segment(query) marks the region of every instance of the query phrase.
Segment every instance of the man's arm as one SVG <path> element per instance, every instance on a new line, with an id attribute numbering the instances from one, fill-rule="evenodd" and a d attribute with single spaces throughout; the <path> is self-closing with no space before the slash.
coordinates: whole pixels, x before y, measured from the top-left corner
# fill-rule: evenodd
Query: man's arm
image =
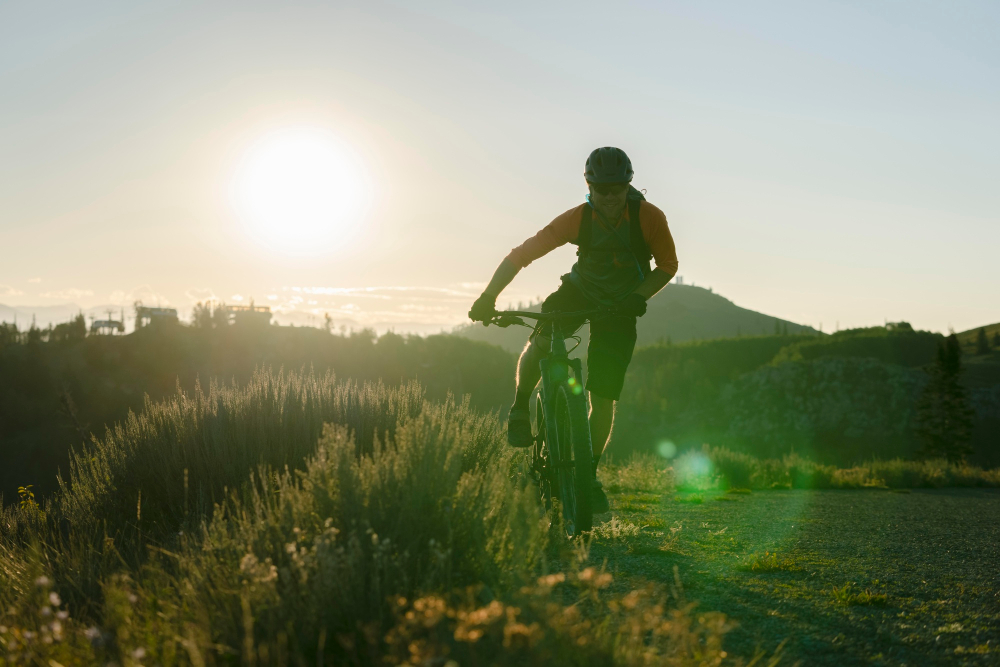
<path id="1" fill-rule="evenodd" d="M 496 299 L 499 295 L 514 279 L 521 269 L 507 258 L 504 258 L 499 265 L 488 285 L 485 289 L 483 293 Z"/>
<path id="2" fill-rule="evenodd" d="M 496 300 L 505 287 L 514 279 L 519 272 L 521 267 L 518 266 L 508 258 L 504 258 L 497 268 L 490 282 L 482 294 L 475 302 L 469 312 L 469 317 L 474 321 L 482 321 L 485 325 L 496 313 Z"/>
<path id="3" fill-rule="evenodd" d="M 632 293 L 637 294 L 647 300 L 657 293 L 670 282 L 673 276 L 662 269 L 657 267 L 647 275 L 641 284 Z"/>

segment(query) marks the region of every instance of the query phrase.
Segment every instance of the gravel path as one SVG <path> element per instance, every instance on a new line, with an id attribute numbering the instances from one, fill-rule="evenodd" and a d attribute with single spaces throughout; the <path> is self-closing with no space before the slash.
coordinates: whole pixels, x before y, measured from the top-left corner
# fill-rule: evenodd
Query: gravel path
<path id="1" fill-rule="evenodd" d="M 697 600 L 701 609 L 722 611 L 740 624 L 727 638 L 727 649 L 736 655 L 751 656 L 757 648 L 772 652 L 784 640 L 785 664 L 822 665 L 1000 665 L 1000 489 L 942 489 L 897 493 L 885 491 L 769 491 L 744 495 L 707 493 L 699 505 L 686 496 L 661 498 L 650 494 L 618 494 L 611 497 L 618 535 L 606 523 L 603 537 L 596 539 L 590 555 L 603 561 L 624 587 L 633 576 L 673 582 L 673 568 L 677 566 L 688 599 Z M 849 604 L 835 598 L 834 589 L 863 596 Z M 769 571 L 752 571 L 755 558 L 771 566 Z"/>

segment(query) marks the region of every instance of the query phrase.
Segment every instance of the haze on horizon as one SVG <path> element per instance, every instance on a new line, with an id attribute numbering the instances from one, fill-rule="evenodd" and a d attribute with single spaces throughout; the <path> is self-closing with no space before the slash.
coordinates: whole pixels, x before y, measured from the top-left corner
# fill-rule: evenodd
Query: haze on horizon
<path id="1" fill-rule="evenodd" d="M 160 303 L 187 311 L 198 300 L 268 303 L 290 321 L 333 315 L 334 320 L 421 332 L 457 325 L 503 255 L 554 217 L 583 200 L 583 161 L 594 146 L 618 145 L 634 160 L 637 186 L 668 215 L 685 281 L 708 286 L 741 306 L 827 330 L 905 319 L 921 329 L 962 330 L 999 320 L 1000 176 L 1000 6 L 992 2 L 638 3 L 340 3 L 106 2 L 0 4 L 0 305 L 43 307 L 72 302 L 84 307 Z M 514 303 L 551 292 L 574 258 L 567 246 L 525 269 L 500 300 Z M 295 224 L 275 219 L 292 200 Z"/>

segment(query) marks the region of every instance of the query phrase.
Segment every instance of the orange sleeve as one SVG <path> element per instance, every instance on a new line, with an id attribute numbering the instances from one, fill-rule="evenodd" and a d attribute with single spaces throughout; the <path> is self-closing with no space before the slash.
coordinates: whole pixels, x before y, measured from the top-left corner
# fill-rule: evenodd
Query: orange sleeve
<path id="1" fill-rule="evenodd" d="M 511 251 L 506 259 L 518 267 L 523 268 L 556 248 L 573 241 L 578 237 L 581 220 L 583 204 L 558 216 L 536 234 Z"/>
<path id="2" fill-rule="evenodd" d="M 664 213 L 659 209 L 650 203 L 643 201 L 640 206 L 639 219 L 644 238 L 649 247 L 655 261 L 656 268 L 672 276 L 676 275 L 678 268 L 678 262 L 674 242 Z"/>

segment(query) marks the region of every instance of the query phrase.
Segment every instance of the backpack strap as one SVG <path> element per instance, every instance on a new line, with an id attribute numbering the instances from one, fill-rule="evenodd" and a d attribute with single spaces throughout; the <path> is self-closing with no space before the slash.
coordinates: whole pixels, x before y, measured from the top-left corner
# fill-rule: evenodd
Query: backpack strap
<path id="1" fill-rule="evenodd" d="M 575 243 L 578 247 L 577 255 L 580 255 L 590 249 L 593 224 L 593 210 L 587 201 L 583 206 L 578 237 Z"/>
<path id="2" fill-rule="evenodd" d="M 644 238 L 641 226 L 640 217 L 640 207 L 643 199 L 637 198 L 629 198 L 627 201 L 630 225 L 630 242 L 632 252 L 639 264 L 640 268 L 643 272 L 644 277 L 651 273 L 651 264 L 652 254 L 650 249 Z"/>

